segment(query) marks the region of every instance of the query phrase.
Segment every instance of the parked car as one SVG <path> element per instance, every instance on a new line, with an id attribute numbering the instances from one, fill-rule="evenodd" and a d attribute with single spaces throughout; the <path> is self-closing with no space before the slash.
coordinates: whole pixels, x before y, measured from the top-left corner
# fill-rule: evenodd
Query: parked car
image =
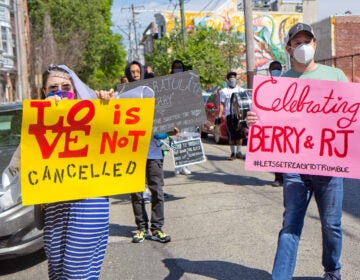
<path id="1" fill-rule="evenodd" d="M 12 258 L 32 253 L 42 248 L 43 246 L 42 232 L 35 227 L 34 220 L 33 206 L 22 206 L 21 199 L 19 174 L 14 170 L 10 170 L 7 168 L 12 157 L 20 142 L 22 111 L 22 105 L 19 103 L 12 103 L 8 104 L 0 104 L 0 170 L 2 177 L 0 185 L 0 259 L 5 259 Z M 15 179 L 10 181 L 6 179 L 7 172 L 11 173 Z"/>
<path id="2" fill-rule="evenodd" d="M 220 94 L 221 93 L 217 92 L 210 95 L 205 103 L 206 123 L 199 126 L 199 132 L 202 138 L 206 138 L 209 134 L 213 135 L 216 143 L 219 144 L 227 142 L 228 138 L 226 130 L 226 119 L 223 115 L 219 124 L 215 124 L 215 121 L 218 117 L 219 112 L 220 108 Z M 242 116 L 246 116 L 247 111 L 249 111 L 251 106 L 251 99 L 246 91 L 236 93 L 232 101 L 235 106 L 239 109 Z"/>

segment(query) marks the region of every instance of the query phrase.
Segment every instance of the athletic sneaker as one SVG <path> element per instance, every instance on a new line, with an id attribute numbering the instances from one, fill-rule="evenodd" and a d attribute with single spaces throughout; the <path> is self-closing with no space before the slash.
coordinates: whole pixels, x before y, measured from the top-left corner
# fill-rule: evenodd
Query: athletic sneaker
<path id="1" fill-rule="evenodd" d="M 271 185 L 274 187 L 281 187 L 282 186 L 282 182 L 279 180 L 275 180 Z"/>
<path id="2" fill-rule="evenodd" d="M 153 230 L 152 233 L 151 237 L 150 235 L 151 240 L 157 241 L 162 243 L 166 243 L 171 241 L 171 237 L 165 233 L 160 230 Z"/>
<path id="3" fill-rule="evenodd" d="M 245 159 L 245 155 L 244 155 L 240 152 L 239 151 L 236 155 L 236 158 L 239 159 Z"/>
<path id="4" fill-rule="evenodd" d="M 191 175 L 192 174 L 190 170 L 186 167 L 184 167 L 186 166 L 182 167 L 180 173 L 183 175 Z"/>
<path id="5" fill-rule="evenodd" d="M 323 277 L 324 280 L 341 280 L 341 278 L 340 271 L 338 270 L 330 272 L 325 272 L 324 276 Z"/>
<path id="6" fill-rule="evenodd" d="M 235 153 L 231 153 L 230 158 L 229 156 L 228 160 L 236 160 L 236 157 Z"/>
<path id="7" fill-rule="evenodd" d="M 142 243 L 144 240 L 149 234 L 148 230 L 142 229 L 144 230 L 137 230 L 134 236 L 133 237 L 132 242 L 135 243 Z"/>

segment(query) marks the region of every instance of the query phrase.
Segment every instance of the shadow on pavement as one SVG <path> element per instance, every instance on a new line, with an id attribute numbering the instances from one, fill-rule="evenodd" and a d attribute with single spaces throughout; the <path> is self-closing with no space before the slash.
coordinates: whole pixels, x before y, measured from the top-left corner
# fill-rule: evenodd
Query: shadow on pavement
<path id="1" fill-rule="evenodd" d="M 110 197 L 114 200 L 110 203 L 114 205 L 117 204 L 131 204 L 131 201 L 130 194 L 123 194 L 125 195 L 120 195 L 112 196 Z M 186 198 L 184 197 L 180 197 L 174 196 L 174 195 L 167 192 L 164 193 L 165 202 L 168 201 L 174 201 L 182 199 Z"/>
<path id="2" fill-rule="evenodd" d="M 133 235 L 132 231 L 134 231 L 136 230 L 136 226 L 124 226 L 117 224 L 110 223 L 109 226 L 109 236 L 117 236 L 128 237 L 132 237 Z"/>
<path id="3" fill-rule="evenodd" d="M 294 277 L 293 280 L 321 280 L 324 278 L 318 277 Z"/>
<path id="4" fill-rule="evenodd" d="M 358 218 L 360 218 L 360 209 L 359 205 L 360 195 L 360 180 L 352 179 L 344 179 L 344 192 L 343 207 L 343 211 L 344 211 Z"/>
<path id="5" fill-rule="evenodd" d="M 206 181 L 211 182 L 217 182 L 222 183 L 228 185 L 249 185 L 258 186 L 271 185 L 272 181 L 264 180 L 261 179 L 257 177 L 247 176 L 236 175 L 223 173 L 214 173 L 192 172 L 192 174 L 188 176 L 189 179 L 204 182 Z"/>
<path id="6" fill-rule="evenodd" d="M 12 259 L 9 259 L 0 261 L 0 276 L 3 276 L 9 274 L 15 273 L 29 268 L 37 265 L 47 260 L 46 259 L 45 253 L 43 249 L 31 254 Z"/>
<path id="7" fill-rule="evenodd" d="M 221 261 L 191 261 L 186 259 L 178 258 L 172 259 L 164 259 L 163 262 L 168 269 L 170 273 L 163 279 L 168 280 L 175 280 L 180 279 L 186 273 L 190 273 L 204 276 L 212 279 L 223 280 L 236 280 L 240 279 L 253 280 L 267 280 L 271 279 L 271 275 L 267 272 L 263 270 L 252 268 L 229 262 Z"/>
<path id="8" fill-rule="evenodd" d="M 212 161 L 229 161 L 228 159 L 229 155 L 220 156 L 214 155 L 206 155 L 207 160 Z"/>
<path id="9" fill-rule="evenodd" d="M 124 194 L 120 195 L 115 195 L 110 197 L 114 200 L 110 203 L 113 204 L 129 204 L 131 203 L 130 194 Z"/>

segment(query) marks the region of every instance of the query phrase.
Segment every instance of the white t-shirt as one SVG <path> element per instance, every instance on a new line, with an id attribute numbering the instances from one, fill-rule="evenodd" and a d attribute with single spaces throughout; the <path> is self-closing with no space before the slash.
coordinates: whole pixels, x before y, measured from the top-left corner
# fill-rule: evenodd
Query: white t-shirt
<path id="1" fill-rule="evenodd" d="M 220 91 L 220 102 L 224 104 L 224 108 L 223 115 L 226 116 L 230 114 L 230 102 L 231 96 L 233 92 L 239 92 L 245 90 L 239 86 L 234 87 L 236 88 L 231 88 L 229 87 L 225 88 Z"/>

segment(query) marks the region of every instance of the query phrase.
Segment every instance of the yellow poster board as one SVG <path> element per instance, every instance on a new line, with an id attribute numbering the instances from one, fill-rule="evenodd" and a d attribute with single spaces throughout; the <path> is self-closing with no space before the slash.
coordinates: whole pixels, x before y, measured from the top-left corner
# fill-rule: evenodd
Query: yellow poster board
<path id="1" fill-rule="evenodd" d="M 24 100 L 23 105 L 23 112 L 21 146 L 21 182 L 22 200 L 25 205 L 73 200 L 101 196 L 129 193 L 143 191 L 145 187 L 145 174 L 146 160 L 151 137 L 155 102 L 155 98 L 130 98 L 128 99 L 115 99 L 105 103 L 99 100 L 61 100 L 57 105 L 55 101 L 33 100 Z"/>

